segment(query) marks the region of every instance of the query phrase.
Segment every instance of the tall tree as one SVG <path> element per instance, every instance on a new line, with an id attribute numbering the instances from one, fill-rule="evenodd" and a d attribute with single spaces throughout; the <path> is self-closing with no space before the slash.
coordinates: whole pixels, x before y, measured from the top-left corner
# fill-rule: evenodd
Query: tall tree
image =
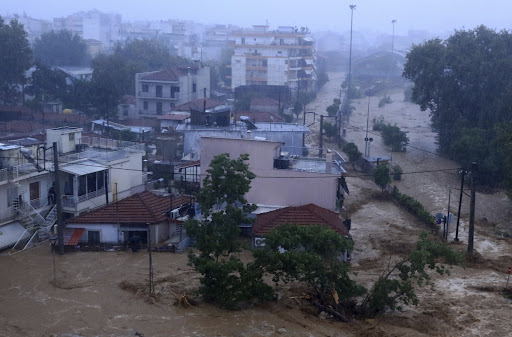
<path id="1" fill-rule="evenodd" d="M 117 107 L 123 94 L 126 94 L 127 86 L 130 82 L 130 72 L 127 68 L 126 61 L 121 57 L 117 55 L 99 55 L 92 61 L 93 73 L 91 82 L 89 85 L 89 101 L 95 114 L 104 118 L 108 119 L 115 115 L 117 111 Z"/>
<path id="2" fill-rule="evenodd" d="M 22 25 L 16 20 L 11 20 L 9 24 L 6 24 L 0 15 L 0 102 L 7 104 L 13 104 L 20 101 L 19 86 L 25 84 L 25 71 L 29 69 L 31 65 L 31 50 L 28 43 L 27 34 Z"/>
<path id="3" fill-rule="evenodd" d="M 84 66 L 88 65 L 90 58 L 88 54 L 86 45 L 80 36 L 77 35 L 68 30 L 63 30 L 57 31 L 51 30 L 51 31 L 43 34 L 35 42 L 33 46 L 34 58 L 38 62 L 48 66 Z"/>
<path id="4" fill-rule="evenodd" d="M 498 184 L 505 175 L 486 170 L 495 167 L 504 167 L 497 148 L 493 145 L 496 134 L 492 131 L 495 125 L 512 121 L 512 63 L 509 58 L 512 53 L 512 34 L 507 31 L 496 32 L 484 26 L 479 26 L 473 30 L 457 31 L 445 41 L 434 39 L 413 47 L 407 56 L 407 61 L 404 68 L 403 76 L 413 81 L 412 100 L 420 106 L 423 111 L 429 109 L 433 126 L 438 132 L 439 151 L 462 163 L 467 162 L 472 153 L 471 147 L 462 153 L 457 151 L 470 143 L 472 135 L 476 135 L 483 141 L 484 151 L 477 150 L 481 155 L 478 159 L 479 164 L 490 163 L 481 167 L 480 176 L 487 179 L 487 183 Z M 478 132 L 475 128 L 488 131 Z"/>
<path id="5" fill-rule="evenodd" d="M 252 263 L 244 264 L 235 253 L 242 249 L 238 239 L 240 232 L 239 225 L 243 223 L 249 223 L 240 206 L 247 203 L 244 195 L 249 191 L 251 182 L 255 175 L 250 171 L 247 163 L 248 155 L 243 153 L 238 159 L 231 159 L 229 154 L 222 154 L 215 157 L 210 164 L 206 177 L 203 181 L 203 186 L 197 196 L 197 200 L 200 205 L 203 217 L 203 221 L 188 221 L 185 225 L 187 234 L 195 238 L 199 255 L 189 253 L 189 261 L 202 276 L 200 292 L 205 300 L 229 308 L 234 308 L 239 301 L 248 300 L 253 298 L 272 299 L 272 289 L 262 281 L 263 270 Z"/>
<path id="6" fill-rule="evenodd" d="M 376 167 L 373 170 L 373 174 L 374 182 L 380 187 L 383 192 L 384 188 L 391 182 L 390 169 L 388 165 L 384 164 L 378 163 Z"/>

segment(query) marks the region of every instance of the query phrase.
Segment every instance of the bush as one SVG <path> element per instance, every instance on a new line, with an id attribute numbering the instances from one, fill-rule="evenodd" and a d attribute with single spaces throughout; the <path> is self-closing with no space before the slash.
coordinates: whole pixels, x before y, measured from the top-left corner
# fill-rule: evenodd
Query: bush
<path id="1" fill-rule="evenodd" d="M 405 132 L 401 131 L 398 126 L 389 124 L 385 124 L 382 130 L 382 134 L 383 140 L 385 145 L 391 146 L 392 152 L 403 152 L 404 146 L 408 144 L 409 140 L 407 137 Z"/>
<path id="2" fill-rule="evenodd" d="M 390 97 L 391 96 L 386 96 L 384 97 L 379 100 L 379 104 L 378 105 L 379 107 L 383 107 L 386 104 L 392 103 L 392 101 Z"/>
<path id="3" fill-rule="evenodd" d="M 398 187 L 394 186 L 391 194 L 394 200 L 396 201 L 410 213 L 416 217 L 419 220 L 424 223 L 437 232 L 439 229 L 436 224 L 435 219 L 424 207 L 420 202 L 413 198 L 405 194 L 400 193 Z"/>
<path id="4" fill-rule="evenodd" d="M 391 167 L 391 171 L 393 178 L 393 180 L 401 180 L 401 177 L 403 172 L 402 168 L 398 165 L 394 165 Z"/>
<path id="5" fill-rule="evenodd" d="M 380 117 L 372 119 L 373 126 L 373 130 L 376 131 L 382 131 L 383 129 L 387 124 L 385 121 L 383 116 L 381 115 Z"/>

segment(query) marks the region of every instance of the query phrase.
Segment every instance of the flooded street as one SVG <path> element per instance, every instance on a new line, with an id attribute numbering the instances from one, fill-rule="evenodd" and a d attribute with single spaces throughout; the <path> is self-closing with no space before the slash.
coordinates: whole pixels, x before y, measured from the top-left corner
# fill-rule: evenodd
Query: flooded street
<path id="1" fill-rule="evenodd" d="M 295 285 L 279 288 L 279 301 L 237 311 L 226 311 L 203 303 L 196 306 L 175 305 L 176 299 L 186 295 L 192 297 L 199 285 L 198 276 L 187 264 L 187 254 L 153 253 L 155 295 L 148 298 L 148 252 L 71 252 L 55 257 L 56 283 L 54 287 L 52 256 L 49 244 L 45 243 L 33 249 L 12 255 L 0 255 L 0 336 L 270 336 L 509 336 L 512 329 L 512 302 L 501 294 L 506 281 L 508 267 L 512 267 L 512 244 L 510 224 L 512 205 L 502 193 L 487 194 L 477 193 L 475 246 L 480 258 L 470 266 L 453 268 L 451 276 L 432 275 L 436 285 L 434 290 L 422 289 L 418 291 L 420 306 L 404 306 L 404 312 L 391 312 L 370 320 L 340 323 L 312 313 L 312 308 L 302 298 L 303 290 Z M 395 261 L 412 248 L 420 233 L 427 229 L 389 199 L 383 198 L 379 188 L 367 177 L 362 177 L 360 171 L 349 169 L 347 181 L 350 191 L 346 201 L 347 214 L 352 218 L 352 230 L 355 246 L 352 263 L 355 280 L 368 287 L 384 270 L 390 261 Z M 456 163 L 437 156 L 435 152 L 435 134 L 430 130 L 428 112 L 421 112 L 417 106 L 403 102 L 403 94 L 397 91 L 391 94 L 393 103 L 379 109 L 377 96 L 370 99 L 370 119 L 381 116 L 387 121 L 408 132 L 411 147 L 404 153 L 391 153 L 376 134 L 371 145 L 371 156 L 392 155 L 392 162 L 401 166 L 404 172 L 402 180 L 395 183 L 400 191 L 416 198 L 432 213 L 445 212 L 448 205 L 448 189 L 460 186 L 456 170 L 438 171 L 458 167 Z M 347 139 L 356 143 L 363 153 L 367 113 L 367 97 L 354 101 L 354 111 L 347 126 Z M 330 80 L 314 100 L 306 109 L 327 115 L 325 108 L 338 96 L 343 73 L 329 73 Z M 452 246 L 463 251 L 466 243 L 467 230 L 466 226 L 469 198 L 464 196 L 460 243 Z M 318 115 L 306 142 L 318 145 Z M 458 198 L 452 190 L 451 209 L 454 214 Z M 308 114 L 306 125 L 313 124 L 313 114 Z M 452 242 L 454 225 L 449 236 Z M 333 143 L 324 146 L 337 148 Z"/>

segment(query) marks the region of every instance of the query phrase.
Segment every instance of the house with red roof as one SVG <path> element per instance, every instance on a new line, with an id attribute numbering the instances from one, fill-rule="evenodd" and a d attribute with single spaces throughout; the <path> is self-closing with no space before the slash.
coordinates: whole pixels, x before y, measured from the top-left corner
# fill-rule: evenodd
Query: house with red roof
<path id="1" fill-rule="evenodd" d="M 187 209 L 192 205 L 193 199 L 188 196 L 161 196 L 145 191 L 105 206 L 82 214 L 67 220 L 65 226 L 68 231 L 72 230 L 81 233 L 78 242 L 87 245 L 112 244 L 125 244 L 137 237 L 143 243 L 150 241 L 155 245 L 163 243 L 172 244 L 179 248 L 186 245 L 188 240 L 182 231 L 183 223 L 179 218 L 186 213 Z"/>
<path id="2" fill-rule="evenodd" d="M 170 112 L 176 106 L 192 101 L 196 99 L 210 96 L 210 67 L 176 67 L 159 71 L 139 73 L 136 74 L 136 87 L 135 91 L 136 109 L 139 117 L 148 118 L 154 118 Z"/>
<path id="3" fill-rule="evenodd" d="M 316 225 L 329 227 L 341 235 L 350 238 L 349 230 L 342 221 L 338 213 L 321 207 L 312 203 L 306 205 L 291 207 L 286 207 L 263 213 L 258 214 L 252 228 L 252 246 L 256 248 L 265 246 L 264 237 L 273 229 L 281 225 L 288 224 L 294 224 L 300 226 L 305 226 Z M 349 257 L 345 254 L 344 258 L 345 260 Z"/>

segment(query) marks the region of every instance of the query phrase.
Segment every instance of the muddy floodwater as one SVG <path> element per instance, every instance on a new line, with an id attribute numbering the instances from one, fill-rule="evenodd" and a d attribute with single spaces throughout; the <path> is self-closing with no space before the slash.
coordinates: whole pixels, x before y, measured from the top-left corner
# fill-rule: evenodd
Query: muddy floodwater
<path id="1" fill-rule="evenodd" d="M 436 287 L 418 290 L 419 306 L 404 306 L 404 312 L 390 312 L 373 319 L 344 323 L 333 321 L 327 315 L 316 312 L 304 299 L 305 289 L 293 284 L 279 288 L 279 301 L 253 307 L 249 302 L 243 310 L 227 311 L 206 304 L 190 305 L 182 298 L 193 298 L 199 285 L 198 276 L 187 264 L 186 254 L 153 253 L 155 294 L 148 297 L 148 252 L 91 252 L 71 251 L 62 256 L 52 254 L 49 244 L 44 243 L 32 249 L 12 255 L 0 254 L 0 336 L 272 336 L 510 336 L 512 329 L 512 301 L 503 294 L 507 279 L 507 269 L 512 266 L 512 204 L 501 191 L 477 193 L 475 240 L 477 258 L 466 266 L 453 268 L 448 276 L 432 275 Z M 421 232 L 428 230 L 409 214 L 383 195 L 370 178 L 348 167 L 347 182 L 351 194 L 346 198 L 346 215 L 352 218 L 352 234 L 355 245 L 352 262 L 353 278 L 368 288 L 389 264 L 403 257 L 413 246 Z M 404 172 L 402 180 L 394 182 L 401 191 L 416 198 L 433 214 L 447 211 L 449 188 L 458 187 L 457 164 L 436 155 L 435 134 L 430 127 L 428 112 L 422 112 L 416 105 L 404 102 L 402 91 L 390 91 L 393 103 L 378 108 L 378 97 L 370 98 L 370 119 L 380 116 L 408 133 L 411 146 L 403 153 L 391 153 L 377 133 L 371 145 L 371 156 L 388 155 L 394 164 L 399 164 Z M 355 142 L 363 153 L 368 106 L 366 97 L 353 102 L 355 109 L 346 127 L 348 140 Z M 338 96 L 343 73 L 329 73 L 331 80 L 319 93 L 316 100 L 307 106 L 307 110 L 326 115 L 325 108 Z M 469 199 L 463 199 L 459 244 L 450 243 L 454 249 L 465 251 Z M 305 140 L 313 147 L 318 146 L 318 117 L 308 113 L 307 123 L 313 131 Z M 451 191 L 452 211 L 458 204 L 458 198 Z M 455 226 L 451 226 L 449 240 L 453 242 Z M 327 141 L 325 146 L 337 149 L 336 145 Z M 55 276 L 52 264 L 55 256 Z"/>

